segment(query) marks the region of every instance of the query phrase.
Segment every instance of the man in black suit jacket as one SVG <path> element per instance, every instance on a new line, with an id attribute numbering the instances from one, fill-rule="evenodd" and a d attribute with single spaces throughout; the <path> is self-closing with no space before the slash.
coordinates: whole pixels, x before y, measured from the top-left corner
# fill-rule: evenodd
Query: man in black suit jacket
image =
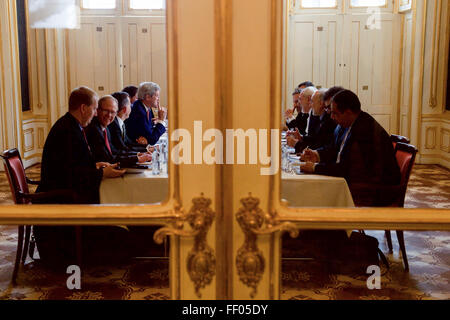
<path id="1" fill-rule="evenodd" d="M 312 87 L 303 88 L 298 97 L 299 102 L 298 107 L 300 107 L 299 113 L 295 119 L 288 119 L 286 124 L 289 129 L 296 129 L 302 135 L 307 134 L 308 124 L 308 120 L 310 115 L 311 107 L 311 100 L 313 95 L 317 90 L 316 88 Z M 288 134 L 292 134 L 289 131 Z"/>
<path id="2" fill-rule="evenodd" d="M 331 145 L 315 150 L 306 149 L 301 157 L 306 163 L 301 165 L 301 171 L 305 172 L 344 177 L 347 181 L 355 201 L 360 203 L 358 198 L 360 194 L 360 190 L 352 186 L 366 185 L 363 202 L 368 205 L 378 205 L 382 199 L 381 193 L 389 188 L 383 187 L 398 185 L 400 181 L 400 170 L 396 160 L 393 147 L 389 136 L 382 126 L 371 116 L 365 112 L 361 111 L 361 105 L 357 96 L 349 90 L 343 90 L 334 96 L 331 105 L 331 116 L 338 125 L 334 134 L 334 140 Z"/>
<path id="3" fill-rule="evenodd" d="M 112 145 L 117 149 L 122 150 L 129 152 L 147 152 L 146 145 L 140 144 L 136 142 L 131 141 L 126 132 L 126 127 L 124 121 L 129 117 L 131 110 L 131 102 L 128 93 L 124 92 L 116 92 L 111 95 L 118 101 L 118 111 L 116 116 L 113 121 L 108 127 L 110 133 Z"/>
<path id="4" fill-rule="evenodd" d="M 90 149 L 83 130 L 91 121 L 97 109 L 98 96 L 94 91 L 85 87 L 81 87 L 74 90 L 69 97 L 69 111 L 54 124 L 49 133 L 44 146 L 41 167 L 41 180 L 36 192 L 43 192 L 63 189 L 72 191 L 74 197 L 54 198 L 46 203 L 65 203 L 94 204 L 99 203 L 99 189 L 102 178 L 113 178 L 123 175 L 124 171 L 115 169 L 115 166 L 104 162 L 96 162 Z M 34 226 L 33 230 L 40 256 L 43 261 L 50 261 L 54 263 L 67 263 L 74 262 L 75 232 L 75 227 L 56 227 Z M 83 227 L 82 238 L 85 244 L 91 243 L 92 237 L 86 235 L 101 231 L 102 237 L 111 236 L 115 232 L 111 228 L 91 227 Z"/>
<path id="5" fill-rule="evenodd" d="M 138 100 L 133 105 L 129 118 L 125 121 L 127 133 L 130 139 L 134 141 L 145 139 L 148 144 L 153 145 L 157 143 L 161 135 L 165 133 L 166 129 L 163 123 L 165 119 L 165 111 L 159 104 L 160 87 L 156 83 L 150 82 L 145 82 L 140 84 L 138 91 Z M 154 116 L 153 111 L 154 109 L 156 114 Z"/>
<path id="6" fill-rule="evenodd" d="M 324 97 L 327 90 L 325 89 L 321 89 L 314 94 L 312 98 L 312 114 L 310 115 L 309 122 L 308 133 L 302 136 L 297 129 L 294 134 L 287 137 L 287 144 L 292 147 L 295 147 L 296 153 L 301 153 L 307 147 L 308 147 L 314 150 L 329 144 L 332 142 L 334 135 L 336 124 L 325 110 L 325 104 Z"/>
<path id="7" fill-rule="evenodd" d="M 121 167 L 129 167 L 134 165 L 138 162 L 151 161 L 151 155 L 147 153 L 142 154 L 118 149 L 115 148 L 111 140 L 111 136 L 108 127 L 114 119 L 117 113 L 118 107 L 117 101 L 113 96 L 108 95 L 101 98 L 98 103 L 99 107 L 97 113 L 97 117 L 94 118 L 87 128 L 86 132 L 88 141 L 93 154 L 96 161 L 100 161 L 112 163 L 120 163 Z"/>

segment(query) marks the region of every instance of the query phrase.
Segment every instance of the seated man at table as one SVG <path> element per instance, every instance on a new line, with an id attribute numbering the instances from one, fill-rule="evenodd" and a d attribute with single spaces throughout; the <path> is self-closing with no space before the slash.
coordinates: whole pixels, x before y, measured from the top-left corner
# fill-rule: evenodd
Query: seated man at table
<path id="1" fill-rule="evenodd" d="M 140 144 L 131 140 L 126 133 L 126 129 L 124 121 L 128 118 L 131 111 L 131 104 L 129 94 L 125 92 L 116 92 L 111 95 L 118 101 L 118 111 L 116 116 L 113 121 L 109 124 L 108 129 L 110 133 L 112 145 L 113 145 L 115 149 L 122 150 L 129 152 L 147 152 L 146 145 Z"/>
<path id="2" fill-rule="evenodd" d="M 331 107 L 331 117 L 338 125 L 334 133 L 334 139 L 331 145 L 316 150 L 306 149 L 302 155 L 302 160 L 307 162 L 301 165 L 301 172 L 344 177 L 349 185 L 350 190 L 357 205 L 372 206 L 384 205 L 389 202 L 389 197 L 394 195 L 389 194 L 389 186 L 394 186 L 400 184 L 400 172 L 389 136 L 382 126 L 368 113 L 361 111 L 361 105 L 357 96 L 349 90 L 342 90 L 332 98 Z"/>
<path id="3" fill-rule="evenodd" d="M 69 98 L 69 111 L 52 126 L 44 145 L 41 167 L 41 180 L 36 192 L 49 192 L 61 190 L 68 190 L 72 196 L 56 197 L 44 203 L 66 204 L 70 203 L 81 204 L 99 204 L 99 189 L 102 179 L 119 177 L 124 174 L 124 170 L 116 170 L 115 166 L 104 162 L 95 162 L 84 133 L 84 129 L 91 121 L 97 110 L 98 96 L 94 91 L 86 87 L 79 87 L 72 91 Z M 41 261 L 56 264 L 75 263 L 75 227 L 71 226 L 64 227 L 56 226 L 34 226 L 33 231 Z M 98 252 L 92 247 L 92 243 L 100 243 L 97 237 L 103 239 L 107 238 L 110 245 L 119 245 L 123 240 L 123 231 L 113 227 L 83 227 L 82 235 L 83 245 L 93 250 L 84 251 L 85 254 Z M 107 253 L 107 248 L 102 248 L 101 251 Z"/>
<path id="4" fill-rule="evenodd" d="M 293 135 L 288 135 L 287 140 L 287 144 L 295 149 L 296 153 L 301 153 L 307 146 L 311 149 L 317 149 L 331 143 L 333 139 L 336 123 L 332 120 L 330 116 L 326 111 L 324 97 L 328 89 L 322 89 L 315 92 L 311 100 L 312 108 L 312 113 L 309 120 L 309 124 L 308 133 L 305 135 L 301 135 L 297 129 Z"/>
<path id="5" fill-rule="evenodd" d="M 286 123 L 286 127 L 289 129 L 294 129 L 298 126 L 301 126 L 301 123 L 305 122 L 307 118 L 305 120 L 305 114 L 302 114 L 302 110 L 300 102 L 300 95 L 303 90 L 308 87 L 314 87 L 311 81 L 307 81 L 299 84 L 296 88 L 293 93 L 293 109 L 287 109 L 285 113 Z M 295 116 L 295 112 L 298 114 Z"/>
<path id="6" fill-rule="evenodd" d="M 308 129 L 308 120 L 310 115 L 311 107 L 311 99 L 313 95 L 317 90 L 315 87 L 308 87 L 303 89 L 299 95 L 299 103 L 301 110 L 298 115 L 296 119 L 286 124 L 290 130 L 291 129 L 298 130 L 300 134 L 305 135 Z M 293 132 L 288 132 L 288 135 L 293 134 Z"/>
<path id="7" fill-rule="evenodd" d="M 137 96 L 138 88 L 135 86 L 131 86 L 133 85 L 129 86 L 128 86 L 123 89 L 122 92 L 126 92 L 129 96 L 131 105 L 138 99 Z"/>
<path id="8" fill-rule="evenodd" d="M 301 92 L 301 89 L 296 88 L 292 94 L 293 100 L 293 105 L 292 109 L 287 109 L 285 112 L 286 130 L 295 128 L 295 125 L 297 120 L 296 116 L 300 115 L 301 109 L 299 102 L 299 96 Z M 297 115 L 295 116 L 296 111 Z"/>
<path id="9" fill-rule="evenodd" d="M 111 135 L 108 128 L 116 116 L 118 108 L 118 101 L 113 97 L 108 95 L 101 98 L 98 103 L 98 109 L 97 114 L 87 128 L 86 132 L 88 141 L 94 157 L 96 161 L 99 161 L 113 163 L 120 163 L 120 167 L 129 167 L 134 165 L 138 162 L 145 162 L 151 160 L 151 155 L 147 153 L 141 153 L 131 152 L 127 150 L 119 149 L 115 148 L 111 140 Z"/>
<path id="10" fill-rule="evenodd" d="M 148 144 L 153 145 L 157 143 L 159 139 L 166 131 L 164 124 L 165 114 L 164 108 L 161 107 L 159 103 L 160 88 L 158 84 L 151 82 L 145 82 L 140 84 L 138 91 L 138 100 L 134 103 L 129 117 L 125 122 L 127 133 L 129 137 L 132 141 L 136 141 L 140 143 L 144 139 Z M 156 110 L 156 114 L 153 114 L 152 110 Z"/>

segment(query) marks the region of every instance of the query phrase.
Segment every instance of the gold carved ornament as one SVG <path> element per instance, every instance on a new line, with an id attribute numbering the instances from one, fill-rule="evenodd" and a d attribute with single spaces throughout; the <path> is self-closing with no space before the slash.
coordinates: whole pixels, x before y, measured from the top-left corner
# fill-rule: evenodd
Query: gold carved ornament
<path id="1" fill-rule="evenodd" d="M 197 296 L 201 298 L 200 289 L 211 283 L 215 273 L 216 265 L 216 261 L 213 249 L 208 246 L 206 239 L 207 233 L 212 224 L 216 213 L 210 207 L 211 203 L 211 199 L 205 198 L 202 192 L 200 197 L 192 199 L 193 205 L 188 214 L 181 214 L 175 221 L 173 227 L 164 227 L 155 232 L 154 237 L 155 242 L 161 244 L 165 236 L 170 235 L 176 235 L 182 237 L 194 237 L 194 247 L 189 253 L 187 259 L 187 270 L 190 277 L 194 283 Z M 192 230 L 182 230 L 184 221 L 188 222 Z"/>
<path id="2" fill-rule="evenodd" d="M 243 245 L 239 248 L 236 259 L 236 266 L 240 280 L 247 286 L 254 290 L 250 293 L 251 298 L 255 297 L 257 290 L 257 286 L 263 276 L 265 267 L 265 260 L 263 255 L 257 246 L 257 235 L 265 235 L 280 231 L 289 231 L 291 237 L 298 237 L 298 231 L 294 224 L 288 222 L 280 223 L 275 212 L 266 214 L 259 207 L 260 199 L 253 197 L 250 192 L 249 197 L 241 199 L 242 206 L 236 214 L 236 218 L 245 235 L 245 240 Z M 263 228 L 264 223 L 267 225 Z"/>

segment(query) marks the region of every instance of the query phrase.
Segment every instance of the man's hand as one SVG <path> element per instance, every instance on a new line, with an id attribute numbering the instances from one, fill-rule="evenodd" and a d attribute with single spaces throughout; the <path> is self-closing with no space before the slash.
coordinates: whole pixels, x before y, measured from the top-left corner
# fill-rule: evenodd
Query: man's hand
<path id="1" fill-rule="evenodd" d="M 164 121 L 165 119 L 165 113 L 164 108 L 159 105 L 159 101 L 158 103 L 158 120 Z"/>
<path id="2" fill-rule="evenodd" d="M 137 139 L 136 140 L 137 143 L 144 145 L 148 145 L 148 142 L 146 138 L 141 136 L 142 137 L 140 137 Z"/>
<path id="3" fill-rule="evenodd" d="M 285 112 L 285 117 L 288 119 L 293 116 L 293 114 L 294 110 L 292 109 L 287 109 Z"/>
<path id="4" fill-rule="evenodd" d="M 102 169 L 106 167 L 111 166 L 111 164 L 107 162 L 97 162 L 96 165 L 96 169 Z"/>
<path id="5" fill-rule="evenodd" d="M 313 162 L 305 162 L 300 164 L 300 172 L 309 173 L 314 173 L 314 169 L 315 165 Z"/>
<path id="6" fill-rule="evenodd" d="M 294 137 L 293 135 L 289 135 L 288 137 L 287 135 L 287 139 L 286 141 L 288 146 L 292 147 L 293 149 L 299 140 Z"/>
<path id="7" fill-rule="evenodd" d="M 122 176 L 126 171 L 125 169 L 121 170 L 116 169 L 118 165 L 118 163 L 111 165 L 108 166 L 103 168 L 103 178 L 116 178 Z"/>
<path id="8" fill-rule="evenodd" d="M 303 161 L 315 163 L 319 162 L 320 157 L 319 156 L 318 152 L 316 150 L 312 150 L 308 148 L 306 148 L 303 152 L 300 159 Z"/>
<path id="9" fill-rule="evenodd" d="M 138 153 L 137 155 L 138 161 L 139 163 L 148 162 L 152 160 L 152 158 L 151 154 L 147 153 Z"/>

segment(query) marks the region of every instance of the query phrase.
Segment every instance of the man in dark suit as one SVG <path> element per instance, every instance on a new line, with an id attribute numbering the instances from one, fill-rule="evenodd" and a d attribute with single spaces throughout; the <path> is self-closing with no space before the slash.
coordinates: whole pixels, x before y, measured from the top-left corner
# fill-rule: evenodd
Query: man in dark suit
<path id="1" fill-rule="evenodd" d="M 333 139 L 336 123 L 332 120 L 330 116 L 326 111 L 324 97 L 328 89 L 321 89 L 314 94 L 312 98 L 312 114 L 310 115 L 308 133 L 302 136 L 297 129 L 294 134 L 287 137 L 287 144 L 290 146 L 295 148 L 296 153 L 301 153 L 307 147 L 315 149 L 325 146 L 331 143 Z"/>
<path id="2" fill-rule="evenodd" d="M 111 140 L 111 136 L 108 127 L 114 119 L 117 113 L 118 107 L 117 101 L 113 96 L 108 95 L 101 98 L 98 103 L 97 117 L 94 118 L 87 128 L 86 132 L 88 141 L 94 157 L 96 161 L 100 161 L 112 163 L 120 163 L 121 167 L 129 167 L 134 165 L 138 162 L 151 161 L 151 155 L 147 153 L 142 153 L 131 152 L 127 150 L 116 149 Z"/>
<path id="3" fill-rule="evenodd" d="M 54 191 L 63 189 L 72 191 L 73 197 L 54 198 L 46 203 L 65 203 L 94 204 L 99 203 L 99 189 L 102 179 L 118 177 L 125 173 L 121 170 L 116 170 L 116 166 L 105 162 L 96 162 L 85 137 L 84 128 L 89 124 L 96 113 L 98 100 L 97 94 L 92 90 L 86 87 L 81 87 L 72 91 L 69 100 L 69 111 L 54 124 L 49 133 L 44 146 L 41 167 L 41 180 L 36 192 Z M 34 226 L 33 230 L 40 256 L 43 261 L 50 261 L 55 264 L 74 262 L 75 252 L 75 227 L 58 227 Z M 93 238 L 89 236 L 99 231 L 102 236 L 114 238 L 115 231 L 108 227 L 83 227 L 83 244 L 89 246 Z"/>
<path id="4" fill-rule="evenodd" d="M 129 137 L 132 141 L 136 141 L 141 142 L 144 138 L 148 144 L 153 145 L 157 143 L 161 135 L 163 135 L 166 130 L 163 122 L 165 118 L 165 111 L 159 104 L 160 87 L 156 83 L 150 82 L 145 82 L 140 84 L 138 91 L 138 100 L 134 103 L 129 117 L 125 122 L 127 133 Z"/>
<path id="5" fill-rule="evenodd" d="M 45 142 L 42 159 L 41 170 L 41 180 L 36 192 L 41 192 L 62 189 L 68 189 L 73 190 L 77 203 L 99 203 L 98 191 L 102 178 L 107 178 L 121 176 L 124 172 L 105 162 L 96 162 L 90 149 L 87 142 L 84 129 L 91 121 L 97 111 L 98 98 L 95 92 L 88 88 L 81 87 L 74 90 L 71 94 L 69 100 L 69 111 L 53 125 Z M 54 203 L 61 203 L 56 198 Z"/>
<path id="6" fill-rule="evenodd" d="M 301 165 L 302 172 L 344 177 L 347 181 L 355 201 L 369 205 L 378 205 L 382 199 L 383 190 L 388 190 L 387 186 L 392 186 L 400 184 L 400 172 L 389 135 L 379 123 L 371 116 L 365 112 L 361 111 L 361 105 L 357 96 L 349 90 L 342 90 L 333 97 L 331 105 L 331 117 L 338 125 L 335 130 L 333 144 L 316 150 L 305 149 L 302 155 L 302 159 L 307 162 Z M 357 187 L 363 184 L 367 187 L 362 191 Z M 359 202 L 359 196 L 366 198 Z"/>
<path id="7" fill-rule="evenodd" d="M 311 101 L 313 94 L 318 90 L 314 87 L 308 87 L 301 90 L 299 97 L 299 103 L 298 105 L 300 109 L 299 113 L 294 120 L 292 116 L 289 120 L 288 118 L 286 124 L 289 129 L 294 129 L 298 130 L 300 134 L 304 135 L 307 134 L 308 124 L 308 120 L 310 115 L 311 107 Z M 293 134 L 293 132 L 288 132 L 288 135 Z"/>
<path id="8" fill-rule="evenodd" d="M 299 98 L 301 93 L 305 88 L 310 87 L 314 87 L 313 83 L 309 81 L 306 81 L 299 84 L 296 88 L 293 93 L 293 109 L 287 109 L 285 113 L 286 123 L 286 127 L 289 129 L 295 129 L 296 127 L 300 127 L 305 126 L 306 128 L 307 115 L 303 114 L 302 109 Z M 297 117 L 294 117 L 294 112 L 297 111 Z M 305 123 L 304 125 L 301 123 Z"/>
<path id="9" fill-rule="evenodd" d="M 116 116 L 108 127 L 110 133 L 112 145 L 117 149 L 122 150 L 129 152 L 147 152 L 146 145 L 140 144 L 131 140 L 128 136 L 126 132 L 126 127 L 124 121 L 129 117 L 131 110 L 131 104 L 129 94 L 125 92 L 116 92 L 111 95 L 118 101 L 118 111 Z"/>

